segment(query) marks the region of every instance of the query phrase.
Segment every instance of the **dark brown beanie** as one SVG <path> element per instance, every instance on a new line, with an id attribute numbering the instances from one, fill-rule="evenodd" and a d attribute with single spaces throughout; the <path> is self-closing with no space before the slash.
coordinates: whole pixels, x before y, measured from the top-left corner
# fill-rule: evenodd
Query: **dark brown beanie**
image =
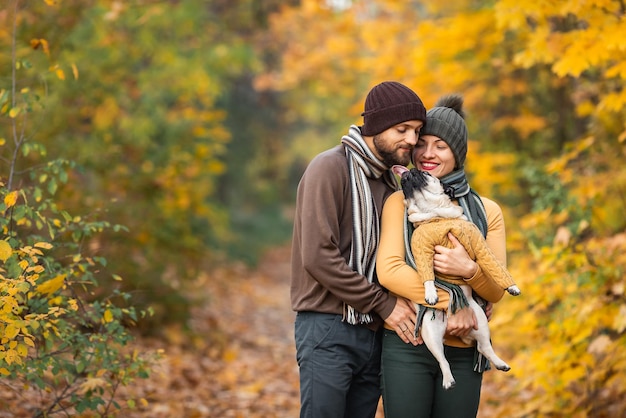
<path id="1" fill-rule="evenodd" d="M 402 84 L 394 81 L 387 81 L 379 84 L 371 89 L 366 98 L 363 115 L 364 123 L 361 129 L 362 136 L 374 136 L 397 124 L 411 120 L 415 120 L 426 121 L 426 110 L 421 100 L 414 91 Z"/>
<path id="2" fill-rule="evenodd" d="M 457 169 L 463 168 L 467 153 L 468 131 L 464 118 L 463 103 L 463 97 L 457 94 L 451 94 L 440 98 L 437 102 L 434 107 L 428 110 L 426 123 L 420 132 L 420 136 L 427 135 L 431 135 L 436 136 L 446 142 L 451 149 L 454 155 Z"/>

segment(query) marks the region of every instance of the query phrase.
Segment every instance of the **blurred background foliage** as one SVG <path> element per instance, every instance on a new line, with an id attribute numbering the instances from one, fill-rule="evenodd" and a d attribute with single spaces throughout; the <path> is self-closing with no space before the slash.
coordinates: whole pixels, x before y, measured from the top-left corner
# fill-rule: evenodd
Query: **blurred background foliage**
<path id="1" fill-rule="evenodd" d="M 471 140 L 467 167 L 476 190 L 501 202 L 506 215 L 511 270 L 523 289 L 523 297 L 502 301 L 493 320 L 496 341 L 513 361 L 512 375 L 494 374 L 503 389 L 496 394 L 484 394 L 484 401 L 498 406 L 502 416 L 608 416 L 624 409 L 626 365 L 625 227 L 626 171 L 623 166 L 626 136 L 626 4 L 619 0 L 533 2 L 528 0 L 456 1 L 384 0 L 138 0 L 131 2 L 107 0 L 10 1 L 0 12 L 0 90 L 10 95 L 11 27 L 17 26 L 16 54 L 48 72 L 25 71 L 22 85 L 37 85 L 43 109 L 27 129 L 44 145 L 50 158 L 62 157 L 78 164 L 67 183 L 59 186 L 64 209 L 128 226 L 128 234 L 104 235 L 91 245 L 123 276 L 138 305 L 153 306 L 156 323 L 186 320 L 189 304 L 197 302 L 184 287 L 201 272 L 234 260 L 254 265 L 265 249 L 290 242 L 291 211 L 298 179 L 312 155 L 337 143 L 351 122 L 359 124 L 363 100 L 371 85 L 393 78 L 412 87 L 430 107 L 442 93 L 459 92 L 464 95 Z M 5 159 L 12 154 L 9 127 L 2 118 L 0 156 Z M 14 180 L 16 189 L 28 181 L 27 170 L 39 161 L 25 161 L 23 176 Z"/>

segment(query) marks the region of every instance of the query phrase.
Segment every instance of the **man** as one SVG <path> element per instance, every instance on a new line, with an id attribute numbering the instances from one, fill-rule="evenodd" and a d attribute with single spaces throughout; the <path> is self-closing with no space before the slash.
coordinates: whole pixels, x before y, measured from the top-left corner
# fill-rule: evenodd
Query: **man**
<path id="1" fill-rule="evenodd" d="M 291 300 L 296 315 L 295 328 L 297 359 L 300 371 L 301 417 L 345 417 L 366 418 L 375 416 L 380 394 L 380 372 L 381 326 L 383 321 L 398 331 L 414 328 L 415 314 L 411 302 L 392 296 L 377 283 L 374 265 L 379 233 L 379 217 L 385 199 L 398 188 L 390 168 L 394 165 L 408 165 L 421 128 L 426 120 L 426 112 L 421 100 L 409 87 L 389 80 L 373 87 L 366 97 L 362 126 L 351 126 L 339 145 L 316 156 L 308 166 L 299 184 L 293 234 Z"/>

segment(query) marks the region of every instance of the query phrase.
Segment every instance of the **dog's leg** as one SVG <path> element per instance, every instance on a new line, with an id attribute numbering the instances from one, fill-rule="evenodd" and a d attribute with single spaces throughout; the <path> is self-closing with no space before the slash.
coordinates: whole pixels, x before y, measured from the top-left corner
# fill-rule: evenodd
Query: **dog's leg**
<path id="1" fill-rule="evenodd" d="M 445 356 L 444 352 L 443 339 L 447 324 L 447 319 L 444 311 L 436 310 L 434 319 L 429 311 L 425 314 L 421 325 L 421 336 L 425 344 L 438 362 L 443 376 L 443 388 L 447 390 L 455 386 L 456 383 L 451 371 L 450 366 Z"/>
<path id="2" fill-rule="evenodd" d="M 437 291 L 434 280 L 429 280 L 424 282 L 425 292 L 425 302 L 431 305 L 435 305 L 438 301 L 438 296 Z"/>
<path id="3" fill-rule="evenodd" d="M 496 369 L 503 371 L 510 371 L 510 366 L 500 358 L 498 357 L 493 349 L 490 339 L 490 332 L 487 317 L 482 309 L 473 298 L 469 286 L 461 286 L 467 298 L 471 308 L 474 310 L 477 320 L 478 329 L 471 331 L 467 339 L 463 338 L 463 340 L 467 343 L 473 339 L 477 341 L 477 350 L 482 354 L 493 364 Z"/>

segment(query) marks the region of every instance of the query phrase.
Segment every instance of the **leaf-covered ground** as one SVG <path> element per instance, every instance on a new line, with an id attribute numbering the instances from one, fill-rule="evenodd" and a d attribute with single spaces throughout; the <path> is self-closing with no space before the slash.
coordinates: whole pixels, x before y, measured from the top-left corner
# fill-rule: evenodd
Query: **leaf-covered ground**
<path id="1" fill-rule="evenodd" d="M 119 391 L 118 398 L 125 408 L 117 413 L 119 417 L 140 418 L 297 418 L 299 410 L 298 374 L 293 337 L 293 324 L 294 316 L 289 303 L 289 253 L 287 249 L 279 249 L 268 254 L 256 272 L 241 268 L 233 268 L 210 272 L 199 278 L 194 287 L 197 299 L 208 301 L 195 308 L 191 326 L 196 337 L 191 338 L 180 329 L 171 328 L 164 330 L 165 339 L 138 339 L 136 343 L 140 351 L 163 350 L 163 356 L 156 365 L 149 379 L 137 380 L 134 384 Z M 5 410 L 0 412 L 0 417 L 33 417 L 32 392 L 5 386 L 0 392 L 0 404 Z M 490 417 L 489 405 L 483 404 L 480 417 Z M 129 409 L 125 403 L 129 398 L 136 401 L 135 408 Z M 485 378 L 483 393 L 489 390 L 489 373 Z M 380 404 L 377 418 L 384 417 Z"/>
<path id="2" fill-rule="evenodd" d="M 138 398 L 145 398 L 149 404 L 132 414 L 133 417 L 167 418 L 174 417 L 243 417 L 248 418 L 297 417 L 299 409 L 298 375 L 293 338 L 293 324 L 294 316 L 289 303 L 289 253 L 285 248 L 266 254 L 263 262 L 256 271 L 234 268 L 208 273 L 194 285 L 199 295 L 204 294 L 209 302 L 194 310 L 192 327 L 198 337 L 189 342 L 179 330 L 168 330 L 169 341 L 163 345 L 166 356 L 148 381 L 141 383 L 142 389 L 128 388 Z"/>

